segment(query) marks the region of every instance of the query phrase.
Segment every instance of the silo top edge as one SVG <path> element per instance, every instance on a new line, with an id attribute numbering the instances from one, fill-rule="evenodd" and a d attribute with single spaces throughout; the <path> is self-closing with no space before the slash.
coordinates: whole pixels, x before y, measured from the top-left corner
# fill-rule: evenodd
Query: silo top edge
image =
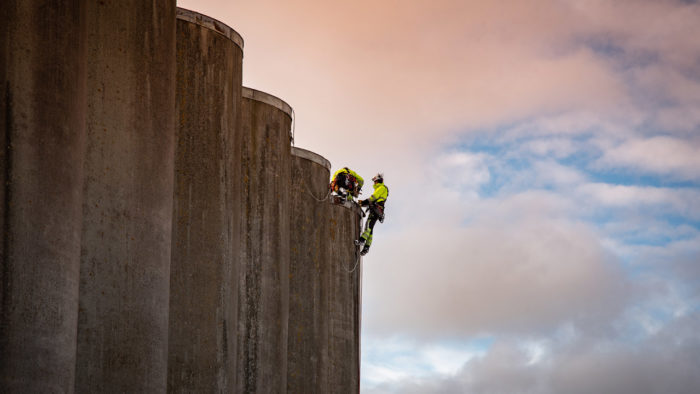
<path id="1" fill-rule="evenodd" d="M 203 27 L 223 35 L 233 42 L 243 51 L 244 43 L 243 38 L 234 30 L 227 25 L 215 19 L 199 13 L 186 9 L 178 7 L 177 10 L 177 19 L 189 22 Z"/>
<path id="2" fill-rule="evenodd" d="M 293 117 L 293 110 L 291 106 L 279 98 L 270 94 L 251 88 L 243 87 L 242 90 L 242 97 L 261 102 L 272 106 L 283 111 L 291 118 Z"/>
<path id="3" fill-rule="evenodd" d="M 345 208 L 349 209 L 359 216 L 360 215 L 362 215 L 362 209 L 357 203 L 349 201 L 346 201 L 342 204 L 335 204 Z"/>
<path id="4" fill-rule="evenodd" d="M 331 162 L 320 155 L 311 151 L 301 148 L 295 147 L 291 147 L 291 155 L 299 157 L 311 161 L 324 167 L 330 171 L 331 167 Z"/>

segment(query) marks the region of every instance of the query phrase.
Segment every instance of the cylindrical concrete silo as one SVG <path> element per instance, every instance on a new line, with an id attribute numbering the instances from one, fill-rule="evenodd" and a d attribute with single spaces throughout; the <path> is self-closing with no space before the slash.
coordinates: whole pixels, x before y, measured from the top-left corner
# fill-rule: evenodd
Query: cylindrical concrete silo
<path id="1" fill-rule="evenodd" d="M 329 219 L 330 210 L 329 193 L 330 161 L 310 151 L 292 147 L 292 183 L 290 191 L 290 263 L 287 383 L 288 393 L 323 393 L 328 391 L 328 378 L 326 368 L 328 357 L 329 298 L 331 290 L 328 279 L 330 254 Z"/>
<path id="2" fill-rule="evenodd" d="M 237 329 L 237 258 L 232 254 L 239 249 L 240 199 L 240 175 L 234 172 L 240 170 L 240 141 L 235 140 L 240 119 L 243 40 L 234 30 L 218 21 L 188 10 L 177 9 L 177 89 L 176 98 L 178 118 L 175 154 L 175 174 L 170 284 L 168 392 L 234 392 Z"/>
<path id="3" fill-rule="evenodd" d="M 355 203 L 347 202 L 342 205 L 332 204 L 330 208 L 329 227 L 329 236 L 331 240 L 329 266 L 328 270 L 330 283 L 328 363 L 327 367 L 328 383 L 328 393 L 359 393 L 360 363 L 360 318 L 362 265 L 358 250 L 353 241 L 359 237 L 361 224 L 361 210 Z"/>
<path id="4" fill-rule="evenodd" d="M 167 379 L 167 344 L 173 184 L 173 145 L 175 133 L 175 25 L 176 11 L 175 0 L 148 2 L 137 0 L 89 1 L 87 17 L 88 22 L 87 141 L 84 168 L 85 173 L 76 378 L 76 392 L 165 392 Z"/>
<path id="5" fill-rule="evenodd" d="M 28 392 L 71 392 L 74 382 L 80 251 L 80 234 L 82 202 L 82 167 L 85 141 L 86 59 L 85 1 L 1 0 L 0 5 L 0 227 L 3 236 L 0 245 L 0 389 L 3 393 Z"/>
<path id="6" fill-rule="evenodd" d="M 237 379 L 237 392 L 256 393 L 284 392 L 286 388 L 289 252 L 289 203 L 291 162 L 290 147 L 291 107 L 281 100 L 268 94 L 244 87 L 242 106 L 242 181 L 243 185 L 241 241 L 239 276 L 239 308 L 238 321 L 239 333 Z"/>

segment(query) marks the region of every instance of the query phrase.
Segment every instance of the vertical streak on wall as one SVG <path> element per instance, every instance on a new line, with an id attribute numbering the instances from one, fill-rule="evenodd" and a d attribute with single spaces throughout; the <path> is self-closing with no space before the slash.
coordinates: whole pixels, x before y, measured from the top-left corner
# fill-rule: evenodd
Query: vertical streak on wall
<path id="1" fill-rule="evenodd" d="M 328 379 L 325 368 L 328 358 L 328 320 L 329 282 L 324 280 L 328 275 L 330 252 L 330 241 L 328 232 L 330 207 L 327 197 L 329 191 L 330 163 L 319 155 L 299 148 L 292 148 L 292 174 L 290 220 L 290 264 L 287 385 L 287 393 L 324 393 L 329 390 Z"/>
<path id="2" fill-rule="evenodd" d="M 85 1 L 1 0 L 0 7 L 0 229 L 2 233 L 0 248 L 0 389 L 3 393 L 25 392 L 72 392 L 74 382 L 82 194 L 82 162 L 85 138 L 85 97 L 86 60 Z"/>
<path id="3" fill-rule="evenodd" d="M 173 183 L 173 152 L 175 109 L 175 1 L 106 0 L 88 2 L 88 101 L 84 196 L 76 380 L 76 391 L 85 393 L 110 392 L 134 392 L 161 393 L 166 390 L 167 372 L 167 343 Z"/>
<path id="4" fill-rule="evenodd" d="M 284 392 L 286 388 L 289 252 L 289 194 L 291 161 L 290 144 L 291 109 L 286 103 L 271 95 L 244 87 L 242 106 L 242 178 L 243 184 L 241 241 L 239 276 L 239 333 L 237 379 L 237 392 L 260 393 Z"/>
<path id="5" fill-rule="evenodd" d="M 360 229 L 360 208 L 354 203 L 347 202 L 343 205 L 332 204 L 330 208 L 329 227 L 329 236 L 331 240 L 329 268 L 330 293 L 329 332 L 328 393 L 359 393 L 360 361 L 360 312 L 359 308 L 361 285 L 361 261 L 353 241 L 359 237 Z"/>
<path id="6" fill-rule="evenodd" d="M 171 276 L 170 286 L 168 392 L 236 392 L 234 386 L 237 332 L 237 261 L 232 254 L 239 248 L 240 198 L 240 175 L 233 172 L 240 169 L 240 141 L 234 141 L 240 125 L 242 58 L 242 39 L 235 31 L 215 20 L 188 10 L 178 9 L 177 34 L 177 108 L 178 118 L 176 147 Z"/>

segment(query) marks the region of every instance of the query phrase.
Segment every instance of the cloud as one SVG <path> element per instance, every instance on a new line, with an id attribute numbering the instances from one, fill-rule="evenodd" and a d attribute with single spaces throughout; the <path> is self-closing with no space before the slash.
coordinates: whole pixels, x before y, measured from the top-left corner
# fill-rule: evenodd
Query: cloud
<path id="1" fill-rule="evenodd" d="M 550 330 L 570 320 L 594 327 L 608 321 L 621 311 L 632 292 L 630 285 L 590 229 L 581 224 L 547 217 L 548 204 L 544 201 L 539 209 L 518 199 L 504 199 L 493 202 L 488 211 L 482 213 L 462 228 L 442 228 L 437 224 L 423 223 L 420 227 L 404 230 L 399 237 L 388 235 L 376 249 L 376 261 L 398 261 L 401 265 L 387 264 L 366 267 L 365 296 L 376 301 L 366 312 L 369 332 L 384 335 L 400 333 L 429 337 L 474 335 L 483 332 L 521 332 Z M 393 291 L 386 295 L 381 284 L 391 282 Z"/>
<path id="2" fill-rule="evenodd" d="M 700 359 L 700 337 L 697 331 L 700 316 L 696 313 L 676 320 L 651 337 L 633 345 L 608 341 L 603 338 L 545 339 L 536 346 L 541 355 L 536 362 L 532 362 L 533 347 L 529 341 L 514 337 L 497 342 L 486 356 L 468 360 L 459 372 L 452 374 L 435 375 L 430 378 L 408 378 L 386 385 L 370 385 L 362 390 L 370 394 L 387 393 L 471 393 L 481 394 L 514 393 L 546 394 L 565 393 L 579 394 L 590 393 L 643 394 L 667 393 L 688 394 L 700 391 L 700 376 L 696 374 Z"/>
<path id="3" fill-rule="evenodd" d="M 453 189 L 464 192 L 467 191 L 475 192 L 482 186 L 488 183 L 491 178 L 487 162 L 489 160 L 488 156 L 484 154 L 456 151 L 437 156 L 433 161 L 430 176 L 438 180 L 441 185 L 449 189 Z"/>
<path id="4" fill-rule="evenodd" d="M 607 150 L 596 164 L 600 167 L 611 168 L 623 168 L 644 173 L 650 173 L 668 176 L 671 180 L 700 180 L 700 144 L 696 141 L 678 138 L 657 136 L 645 139 L 630 139 L 617 146 Z"/>
<path id="5" fill-rule="evenodd" d="M 542 138 L 528 141 L 523 148 L 525 150 L 537 156 L 551 157 L 557 159 L 562 159 L 568 157 L 577 151 L 574 143 L 571 139 L 561 138 L 550 138 L 546 139 Z"/>
<path id="6" fill-rule="evenodd" d="M 671 188 L 640 186 L 633 186 L 599 183 L 587 183 L 578 187 L 578 191 L 584 200 L 592 201 L 603 206 L 618 208 L 622 210 L 646 210 L 646 214 L 655 209 L 656 215 L 669 214 L 685 218 L 692 221 L 700 221 L 700 207 L 697 203 L 700 199 L 700 190 L 693 188 Z"/>
<path id="7" fill-rule="evenodd" d="M 278 95 L 296 108 L 298 142 L 313 149 L 329 151 L 341 141 L 340 135 L 373 139 L 382 148 L 409 134 L 417 141 L 427 141 L 454 130 L 509 122 L 545 112 L 554 113 L 572 109 L 602 111 L 625 99 L 626 93 L 610 64 L 588 48 L 570 42 L 583 27 L 574 9 L 565 4 L 540 1 L 512 3 L 511 9 L 487 2 L 465 2 L 449 0 L 430 3 L 416 2 L 373 2 L 333 3 L 313 1 L 289 2 L 239 3 L 217 8 L 213 2 L 199 2 L 192 7 L 205 11 L 216 8 L 218 17 L 239 31 L 246 41 L 244 80 L 255 87 Z"/>

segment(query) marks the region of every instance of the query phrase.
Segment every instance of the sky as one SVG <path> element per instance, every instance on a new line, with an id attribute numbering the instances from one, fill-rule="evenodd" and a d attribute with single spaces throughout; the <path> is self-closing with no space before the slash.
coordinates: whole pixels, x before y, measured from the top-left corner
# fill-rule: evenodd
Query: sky
<path id="1" fill-rule="evenodd" d="M 295 145 L 324 155 L 336 167 L 349 166 L 368 179 L 380 170 L 390 191 L 384 223 L 376 226 L 372 249 L 363 262 L 362 348 L 361 393 L 582 393 L 700 393 L 700 42 L 700 3 L 680 0 L 513 0 L 473 1 L 363 0 L 336 2 L 317 0 L 257 0 L 253 1 L 179 0 L 178 5 L 221 20 L 245 39 L 243 85 L 276 95 L 295 108 Z"/>

